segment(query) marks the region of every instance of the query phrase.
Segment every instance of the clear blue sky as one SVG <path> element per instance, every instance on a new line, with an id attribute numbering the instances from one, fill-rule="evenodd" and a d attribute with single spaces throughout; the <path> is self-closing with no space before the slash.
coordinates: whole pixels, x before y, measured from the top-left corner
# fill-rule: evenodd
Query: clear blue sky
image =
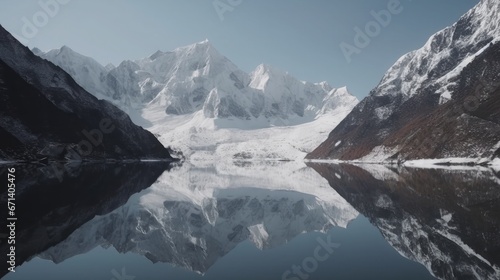
<path id="1" fill-rule="evenodd" d="M 378 30 L 373 29 L 375 35 L 367 45 L 360 49 L 360 53 L 351 56 L 351 62 L 347 61 L 340 47 L 342 42 L 354 45 L 355 27 L 363 29 L 374 19 L 371 11 L 387 10 L 388 4 L 397 0 L 150 0 L 39 0 L 43 3 L 59 1 L 58 9 L 49 5 L 49 16 L 37 0 L 0 0 L 0 23 L 9 31 L 27 39 L 22 42 L 28 46 L 47 50 L 67 45 L 76 51 L 94 58 L 104 65 L 110 62 L 116 65 L 126 59 L 134 60 L 148 56 L 158 50 L 167 51 L 208 38 L 217 49 L 243 70 L 249 72 L 262 63 L 270 64 L 279 69 L 287 71 L 299 79 L 313 82 L 328 81 L 333 87 L 347 86 L 355 96 L 362 98 L 378 83 L 387 69 L 404 53 L 421 47 L 433 33 L 453 23 L 464 13 L 479 2 L 479 0 L 400 0 L 399 14 L 392 14 L 390 22 Z M 41 26 L 35 33 L 30 28 L 24 30 L 25 20 Z M 218 3 L 219 13 L 215 7 L 214 3 Z"/>

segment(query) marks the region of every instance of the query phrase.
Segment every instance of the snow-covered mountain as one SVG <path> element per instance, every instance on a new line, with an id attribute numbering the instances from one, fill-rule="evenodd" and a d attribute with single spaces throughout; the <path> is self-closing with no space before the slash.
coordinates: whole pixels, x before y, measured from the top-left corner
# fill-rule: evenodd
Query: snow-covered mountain
<path id="1" fill-rule="evenodd" d="M 442 103 L 452 98 L 452 89 L 456 82 L 456 77 L 461 73 L 462 69 L 487 48 L 489 43 L 496 42 L 500 39 L 500 0 L 482 0 L 479 4 L 464 15 L 455 24 L 440 31 L 431 36 L 422 48 L 404 55 L 391 67 L 371 94 L 375 96 L 394 95 L 402 95 L 406 100 L 431 84 L 435 88 L 436 94 L 440 94 Z M 381 118 L 385 117 L 381 113 Z"/>
<path id="2" fill-rule="evenodd" d="M 73 256 L 87 252 L 98 246 L 107 247 L 112 246 L 121 253 L 130 252 L 142 255 L 154 262 L 170 263 L 201 273 L 206 272 L 214 263 L 232 250 L 241 242 L 249 240 L 260 249 L 268 249 L 285 244 L 295 237 L 305 232 L 318 231 L 325 232 L 333 226 L 344 227 L 359 214 L 335 192 L 331 189 L 323 178 L 301 163 L 290 162 L 281 164 L 236 166 L 227 165 L 193 166 L 187 163 L 175 171 L 164 173 L 153 186 L 131 197 L 125 205 L 108 214 L 96 217 L 75 231 L 64 241 L 44 252 L 40 257 L 59 263 Z"/>
<path id="3" fill-rule="evenodd" d="M 135 123 L 140 125 L 160 136 L 163 141 L 175 139 L 170 145 L 181 147 L 185 153 L 190 154 L 204 146 L 216 147 L 217 143 L 213 141 L 204 143 L 192 142 L 192 131 L 207 131 L 207 138 L 212 131 L 233 130 L 228 134 L 237 135 L 237 130 L 251 130 L 276 127 L 284 127 L 316 123 L 311 127 L 322 127 L 308 132 L 317 134 L 317 140 L 306 147 L 302 146 L 302 142 L 309 142 L 311 137 L 305 133 L 300 133 L 307 138 L 295 143 L 295 148 L 278 157 L 285 158 L 300 158 L 326 138 L 327 129 L 322 128 L 329 122 L 330 128 L 335 125 L 357 104 L 358 100 L 348 92 L 347 88 L 333 88 L 325 82 L 319 83 L 310 83 L 297 80 L 289 74 L 267 65 L 260 65 L 251 73 L 245 73 L 217 51 L 209 41 L 204 41 L 167 52 L 159 51 L 146 58 L 134 61 L 127 60 L 116 66 L 104 67 L 91 58 L 79 54 L 65 47 L 47 52 L 35 51 L 38 55 L 54 63 L 71 74 L 74 79 L 95 96 L 109 100 L 127 112 Z M 264 138 L 258 136 L 264 132 L 260 131 L 255 136 L 246 139 Z M 280 144 L 272 143 L 278 150 Z M 273 135 L 280 132 L 274 130 Z"/>
<path id="4" fill-rule="evenodd" d="M 32 49 L 33 53 L 44 58 L 60 67 L 73 77 L 78 77 L 77 81 L 83 88 L 97 97 L 101 97 L 105 96 L 105 92 L 102 88 L 101 84 L 105 81 L 108 70 L 96 61 L 88 57 L 82 55 L 74 51 L 67 46 L 63 46 L 62 48 L 44 53 L 37 48 Z M 64 65 L 64 67 L 60 66 Z"/>
<path id="5" fill-rule="evenodd" d="M 244 120 L 256 119 L 263 117 L 268 119 L 277 118 L 286 119 L 293 116 L 314 118 L 320 113 L 356 103 L 356 99 L 346 91 L 337 91 L 325 82 L 316 84 L 300 81 L 286 73 L 265 65 L 259 65 L 252 73 L 248 74 L 240 70 L 230 61 L 219 53 L 208 40 L 168 52 L 157 52 L 149 57 L 135 61 L 125 61 L 116 67 L 106 68 L 91 58 L 78 54 L 65 46 L 60 49 L 43 52 L 36 50 L 38 55 L 54 63 L 64 69 L 89 91 L 100 97 L 106 97 L 123 106 L 159 105 L 165 108 L 165 113 L 169 115 L 184 115 L 202 110 L 207 118 L 236 118 Z"/>
<path id="6" fill-rule="evenodd" d="M 459 157 L 492 159 L 500 154 L 500 122 L 498 116 L 500 112 L 499 100 L 500 76 L 499 44 L 500 34 L 500 0 L 482 0 L 454 24 L 434 34 L 422 48 L 404 55 L 389 69 L 379 84 L 331 133 L 329 139 L 316 149 L 308 158 L 328 158 L 370 161 L 404 160 L 409 159 Z"/>

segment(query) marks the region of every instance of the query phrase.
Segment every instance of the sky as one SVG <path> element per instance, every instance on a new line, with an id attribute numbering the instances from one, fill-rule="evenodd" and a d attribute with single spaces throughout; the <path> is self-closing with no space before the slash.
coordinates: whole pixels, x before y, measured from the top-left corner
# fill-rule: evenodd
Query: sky
<path id="1" fill-rule="evenodd" d="M 133 60 L 146 57 L 158 50 L 166 51 L 208 39 L 217 50 L 246 72 L 250 72 L 263 62 L 284 71 L 301 80 L 312 82 L 326 81 L 334 87 L 347 86 L 350 92 L 361 99 L 375 87 L 389 67 L 401 56 L 424 45 L 431 35 L 457 21 L 461 15 L 477 4 L 479 0 L 259 0 L 20 0 L 0 0 L 0 24 L 30 48 L 37 47 L 45 51 L 66 45 L 84 55 L 92 57 L 104 65 L 111 63 L 117 65 L 124 60 Z"/>

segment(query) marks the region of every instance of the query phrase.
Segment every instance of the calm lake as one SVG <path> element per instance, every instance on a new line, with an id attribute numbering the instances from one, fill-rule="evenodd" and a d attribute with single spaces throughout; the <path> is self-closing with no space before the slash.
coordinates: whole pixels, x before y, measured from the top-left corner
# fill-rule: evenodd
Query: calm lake
<path id="1" fill-rule="evenodd" d="M 484 167 L 462 169 L 451 168 L 423 169 L 375 165 L 320 164 L 291 162 L 229 162 L 225 163 L 185 163 L 181 166 L 171 166 L 165 163 L 104 164 L 82 165 L 16 166 L 16 273 L 9 272 L 5 265 L 9 246 L 5 228 L 1 230 L 0 252 L 3 264 L 2 279 L 103 279 L 110 280 L 191 279 L 205 280 L 219 279 L 287 279 L 291 280 L 320 279 L 500 279 L 500 173 Z M 0 207 L 7 209 L 7 190 L 2 188 Z M 7 166 L 0 166 L 1 178 L 7 178 Z M 7 221 L 7 211 L 2 210 L 2 220 Z"/>

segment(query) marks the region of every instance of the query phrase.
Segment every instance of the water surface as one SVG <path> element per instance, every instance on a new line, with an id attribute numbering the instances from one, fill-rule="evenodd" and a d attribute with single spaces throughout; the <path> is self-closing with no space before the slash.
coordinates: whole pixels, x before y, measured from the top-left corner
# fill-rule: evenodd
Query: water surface
<path id="1" fill-rule="evenodd" d="M 499 277 L 500 249 L 500 213 L 499 206 L 500 188 L 498 174 L 488 169 L 456 170 L 411 169 L 371 165 L 363 166 L 289 163 L 268 163 L 197 165 L 187 163 L 180 167 L 149 164 L 85 166 L 64 169 L 63 175 L 33 167 L 18 167 L 20 180 L 17 194 L 19 206 L 18 255 L 16 273 L 3 274 L 3 279 L 77 279 L 372 279 L 495 279 Z M 2 208 L 6 196 L 2 193 Z M 8 250 L 2 242 L 2 252 Z"/>

